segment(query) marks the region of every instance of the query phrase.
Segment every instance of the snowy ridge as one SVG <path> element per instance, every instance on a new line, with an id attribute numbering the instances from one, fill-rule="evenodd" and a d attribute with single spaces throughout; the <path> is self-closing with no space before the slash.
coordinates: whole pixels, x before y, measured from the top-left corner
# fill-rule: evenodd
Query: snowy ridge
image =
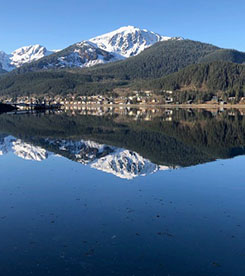
<path id="1" fill-rule="evenodd" d="M 64 56 L 58 56 L 57 59 L 53 59 L 49 65 L 48 66 L 49 68 L 56 67 L 54 68 L 71 67 L 90 67 L 98 64 L 102 64 L 115 61 L 119 59 L 116 56 L 101 49 L 92 43 L 88 41 L 82 41 L 71 46 L 66 49 Z"/>
<path id="2" fill-rule="evenodd" d="M 16 68 L 20 67 L 25 64 L 28 63 L 38 60 L 44 57 L 52 54 L 57 52 L 58 50 L 49 51 L 44 47 L 38 44 L 35 45 L 25 46 L 18 49 L 9 54 L 4 53 L 6 52 L 0 51 L 0 68 L 1 68 L 7 71 L 11 71 Z"/>

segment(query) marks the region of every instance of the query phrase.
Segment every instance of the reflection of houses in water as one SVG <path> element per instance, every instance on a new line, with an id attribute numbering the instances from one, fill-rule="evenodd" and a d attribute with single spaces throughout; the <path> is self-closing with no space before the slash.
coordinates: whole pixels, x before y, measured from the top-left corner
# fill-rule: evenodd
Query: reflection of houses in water
<path id="1" fill-rule="evenodd" d="M 69 106 L 67 105 L 64 110 L 66 112 L 72 112 L 73 114 L 88 115 L 95 116 L 118 115 L 127 116 L 135 120 L 141 120 L 150 121 L 158 117 L 162 119 L 162 121 L 170 122 L 173 121 L 173 118 L 178 119 L 178 114 L 181 109 L 159 108 L 155 107 L 148 107 L 142 106 L 134 107 L 127 105 L 79 105 L 81 106 L 71 105 Z M 245 116 L 245 109 L 234 109 L 226 111 L 229 117 L 240 116 Z M 218 116 L 224 113 L 226 109 L 205 109 L 206 113 L 207 112 L 214 117 Z M 186 109 L 184 110 L 191 114 L 189 115 L 194 114 L 194 109 Z M 204 110 L 195 110 L 195 112 L 199 113 L 204 111 Z"/>
<path id="2" fill-rule="evenodd" d="M 115 115 L 119 115 L 128 116 L 136 120 L 141 119 L 146 121 L 150 121 L 156 117 L 163 117 L 163 120 L 167 121 L 171 121 L 172 119 L 173 114 L 173 110 L 169 109 L 153 108 L 140 107 L 120 106 L 122 105 L 114 106 L 106 106 L 100 105 L 102 106 L 90 105 L 82 105 L 78 106 L 74 105 L 68 105 L 64 108 L 65 112 L 71 112 L 74 114 L 87 115 L 98 116 Z"/>

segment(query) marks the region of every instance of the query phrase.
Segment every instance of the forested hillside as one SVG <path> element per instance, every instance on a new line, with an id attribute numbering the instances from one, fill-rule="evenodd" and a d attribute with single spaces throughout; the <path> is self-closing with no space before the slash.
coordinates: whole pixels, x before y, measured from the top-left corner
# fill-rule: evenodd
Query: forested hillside
<path id="1" fill-rule="evenodd" d="M 152 86 L 160 89 L 165 88 L 173 90 L 191 90 L 198 91 L 196 90 L 209 91 L 227 91 L 234 92 L 236 91 L 245 92 L 245 66 L 233 63 L 221 62 L 214 62 L 210 63 L 191 65 L 184 69 L 178 72 L 152 82 Z"/>
<path id="2" fill-rule="evenodd" d="M 137 56 L 121 61 L 87 69 L 88 72 L 99 74 L 109 74 L 114 76 L 115 78 L 128 80 L 137 79 L 156 78 L 164 76 L 177 71 L 191 64 L 198 62 L 207 55 L 212 53 L 219 49 L 218 47 L 212 45 L 190 40 L 171 40 L 157 43 L 151 47 L 147 49 Z"/>
<path id="3" fill-rule="evenodd" d="M 226 49 L 220 49 L 216 51 L 211 53 L 200 59 L 200 61 L 201 63 L 219 61 L 228 62 L 232 62 L 241 64 L 245 63 L 245 53 L 234 50 Z"/>
<path id="4" fill-rule="evenodd" d="M 155 44 L 138 55 L 125 60 L 83 69 L 72 69 L 40 70 L 39 67 L 49 60 L 49 63 L 55 57 L 59 56 L 60 52 L 41 59 L 12 72 L 8 74 L 5 74 L 0 77 L 0 95 L 28 95 L 32 94 L 39 95 L 49 94 L 54 95 L 65 95 L 70 93 L 78 95 L 90 95 L 112 93 L 116 87 L 132 87 L 132 89 L 152 89 L 159 90 L 167 88 L 175 90 L 182 89 L 197 90 L 226 91 L 243 94 L 244 81 L 244 67 L 237 63 L 244 63 L 245 59 L 245 53 L 240 52 L 233 50 L 225 50 L 209 44 L 188 40 L 171 40 L 162 42 Z"/>
<path id="5" fill-rule="evenodd" d="M 79 95 L 87 95 L 104 94 L 113 91 L 114 88 L 129 84 L 128 82 L 119 80 L 115 80 L 107 76 L 103 76 L 83 74 L 79 72 L 73 72 L 62 70 L 60 71 L 50 71 L 34 72 L 30 72 L 23 74 L 13 74 L 11 73 L 0 77 L 0 96 L 9 95 L 14 96 L 27 95 L 27 96 L 31 95 L 42 96 L 48 94 L 52 96 L 57 95 L 65 95 L 71 93 Z"/>

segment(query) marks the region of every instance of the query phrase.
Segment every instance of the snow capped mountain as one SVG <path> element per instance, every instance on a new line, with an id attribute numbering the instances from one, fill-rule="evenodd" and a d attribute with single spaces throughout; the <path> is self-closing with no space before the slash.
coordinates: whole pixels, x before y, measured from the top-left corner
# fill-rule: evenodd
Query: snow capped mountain
<path id="1" fill-rule="evenodd" d="M 122 27 L 112 32 L 98 36 L 87 41 L 83 41 L 72 45 L 62 50 L 58 51 L 54 50 L 50 51 L 38 44 L 20 48 L 16 50 L 9 55 L 0 51 L 0 69 L 8 71 L 18 68 L 25 64 L 40 60 L 41 62 L 37 64 L 30 65 L 29 69 L 31 70 L 36 68 L 37 70 L 50 68 L 77 67 L 89 67 L 95 65 L 116 61 L 137 55 L 147 48 L 160 41 L 164 41 L 177 38 L 166 37 L 144 29 L 140 29 L 133 26 L 125 26 L 127 27 Z"/>
<path id="2" fill-rule="evenodd" d="M 20 48 L 16 50 L 10 55 L 11 65 L 18 68 L 19 67 L 26 63 L 31 63 L 29 62 L 35 61 L 42 58 L 42 57 L 47 56 L 54 53 L 54 51 L 49 51 L 44 47 L 38 44 L 34 45 L 26 46 Z"/>
<path id="3" fill-rule="evenodd" d="M 150 31 L 144 30 L 131 26 L 127 26 L 106 34 L 93 38 L 88 41 L 83 41 L 75 44 L 69 47 L 58 53 L 58 55 L 51 56 L 57 59 L 50 60 L 46 66 L 47 68 L 58 67 L 89 67 L 94 65 L 106 63 L 124 59 L 128 57 L 137 55 L 145 49 L 157 42 L 172 39 L 172 38 L 159 35 Z"/>
<path id="4" fill-rule="evenodd" d="M 11 71 L 16 68 L 20 67 L 25 64 L 28 63 L 38 60 L 44 57 L 52 54 L 58 51 L 55 50 L 51 51 L 48 50 L 44 47 L 38 44 L 35 45 L 25 46 L 18 49 L 9 54 L 4 53 L 6 52 L 0 51 L 0 69 L 6 70 L 7 71 Z"/>
<path id="5" fill-rule="evenodd" d="M 48 158 L 48 152 L 40 147 L 34 146 L 30 144 L 24 142 L 20 139 L 18 139 L 12 136 L 7 136 L 3 138 L 0 138 L 0 155 L 7 154 L 8 152 L 12 152 L 19 157 L 26 160 L 42 161 Z"/>
<path id="6" fill-rule="evenodd" d="M 157 42 L 171 39 L 173 38 L 162 36 L 153 32 L 130 26 L 119 28 L 119 29 L 107 34 L 93 38 L 87 41 L 83 41 L 70 46 L 59 52 L 50 56 L 41 58 L 39 64 L 30 65 L 30 70 L 40 69 L 55 68 L 90 67 L 98 64 L 102 64 L 124 59 L 128 57 L 137 55 L 145 49 Z"/>
<path id="7" fill-rule="evenodd" d="M 125 26 L 127 27 L 122 27 L 112 32 L 90 39 L 90 41 L 97 45 L 98 47 L 107 51 L 115 53 L 121 56 L 126 58 L 128 57 L 137 55 L 145 49 L 160 41 L 164 41 L 172 39 L 171 37 L 162 36 L 158 34 L 148 30 L 144 29 L 140 29 L 133 26 Z"/>

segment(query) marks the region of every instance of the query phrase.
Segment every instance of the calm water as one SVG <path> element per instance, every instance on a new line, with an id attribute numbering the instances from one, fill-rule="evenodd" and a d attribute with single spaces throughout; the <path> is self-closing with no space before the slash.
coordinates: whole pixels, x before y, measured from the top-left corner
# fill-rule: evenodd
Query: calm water
<path id="1" fill-rule="evenodd" d="M 225 112 L 219 113 L 188 111 L 167 111 L 138 114 L 136 110 L 131 117 L 127 114 L 104 114 L 100 116 L 66 114 L 36 115 L 0 115 L 0 168 L 1 172 L 0 191 L 0 275 L 125 275 L 155 275 L 186 276 L 227 275 L 238 276 L 245 275 L 245 199 L 245 173 L 244 169 L 245 119 L 239 112 Z"/>

